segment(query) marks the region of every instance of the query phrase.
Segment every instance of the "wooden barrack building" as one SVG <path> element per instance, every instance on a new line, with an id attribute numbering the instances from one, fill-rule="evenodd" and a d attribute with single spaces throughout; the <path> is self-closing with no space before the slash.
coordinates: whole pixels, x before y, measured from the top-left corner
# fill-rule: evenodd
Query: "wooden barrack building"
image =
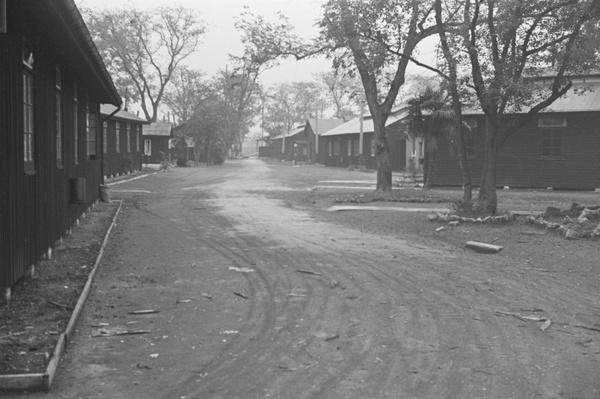
<path id="1" fill-rule="evenodd" d="M 0 0 L 0 288 L 8 301 L 11 288 L 17 280 L 31 271 L 33 266 L 40 257 L 51 254 L 51 248 L 98 198 L 101 183 L 102 141 L 99 103 L 106 103 L 119 106 L 121 101 L 113 83 L 73 0 Z"/>

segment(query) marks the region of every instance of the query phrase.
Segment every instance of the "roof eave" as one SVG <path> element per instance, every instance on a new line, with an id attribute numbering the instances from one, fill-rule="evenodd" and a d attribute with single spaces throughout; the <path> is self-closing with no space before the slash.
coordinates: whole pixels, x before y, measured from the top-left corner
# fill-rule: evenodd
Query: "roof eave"
<path id="1" fill-rule="evenodd" d="M 121 98 L 103 61 L 84 22 L 82 17 L 73 0 L 63 0 L 61 1 L 52 1 L 48 2 L 56 13 L 64 28 L 69 35 L 76 48 L 100 83 L 106 94 L 106 98 L 102 98 L 102 102 L 120 106 L 122 102 Z"/>

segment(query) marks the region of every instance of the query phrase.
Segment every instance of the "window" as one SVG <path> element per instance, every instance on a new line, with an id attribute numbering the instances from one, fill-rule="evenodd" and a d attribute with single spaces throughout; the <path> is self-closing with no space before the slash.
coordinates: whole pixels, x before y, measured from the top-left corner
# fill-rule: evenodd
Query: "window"
<path id="1" fill-rule="evenodd" d="M 562 140 L 563 132 L 563 128 L 567 126 L 567 119 L 563 117 L 543 116 L 538 117 L 538 127 L 542 128 L 541 131 L 542 135 L 541 148 L 541 157 L 559 157 L 563 156 Z"/>
<path id="2" fill-rule="evenodd" d="M 145 139 L 144 142 L 144 155 L 149 156 L 151 155 L 151 140 L 149 139 Z"/>
<path id="3" fill-rule="evenodd" d="M 354 150 L 353 150 L 355 155 L 360 155 L 359 148 L 360 141 L 358 140 L 357 140 L 353 142 L 354 144 Z"/>
<path id="4" fill-rule="evenodd" d="M 79 165 L 79 135 L 78 108 L 78 89 L 76 84 L 74 84 L 74 96 L 73 113 L 74 135 L 74 161 L 75 165 Z"/>
<path id="5" fill-rule="evenodd" d="M 107 122 L 103 122 L 102 125 L 102 131 L 103 149 L 103 153 L 108 153 L 108 135 L 107 131 L 108 127 Z"/>
<path id="6" fill-rule="evenodd" d="M 544 129 L 542 132 L 542 157 L 558 157 L 562 156 L 562 131 L 559 129 Z"/>
<path id="7" fill-rule="evenodd" d="M 333 144 L 333 155 L 335 156 L 339 156 L 340 154 L 340 142 L 339 140 L 335 140 Z"/>
<path id="8" fill-rule="evenodd" d="M 56 157 L 57 167 L 60 168 L 64 167 L 63 160 L 63 147 L 62 118 L 62 91 L 61 72 L 59 68 L 56 68 L 55 83 L 55 135 L 56 153 Z"/>
<path id="9" fill-rule="evenodd" d="M 538 126 L 541 127 L 566 127 L 567 125 L 567 119 L 563 117 L 551 117 L 543 116 L 538 118 Z"/>
<path id="10" fill-rule="evenodd" d="M 348 156 L 352 156 L 352 141 L 350 138 L 347 143 L 347 154 Z"/>
<path id="11" fill-rule="evenodd" d="M 133 129 L 136 139 L 136 152 L 139 152 L 140 150 L 140 132 L 138 132 L 135 125 L 134 124 Z"/>
<path id="12" fill-rule="evenodd" d="M 131 134 L 130 125 L 128 122 L 126 125 L 126 135 L 127 143 L 126 147 L 127 149 L 127 153 L 130 153 L 131 151 Z"/>
<path id="13" fill-rule="evenodd" d="M 96 113 L 90 113 L 89 106 L 89 98 L 88 100 L 88 104 L 86 107 L 86 123 L 87 145 L 87 155 L 93 159 L 96 154 Z"/>
<path id="14" fill-rule="evenodd" d="M 115 145 L 115 149 L 116 153 L 120 153 L 120 126 L 119 122 L 115 122 L 115 138 L 116 142 Z"/>
<path id="15" fill-rule="evenodd" d="M 333 141 L 330 140 L 328 144 L 329 150 L 329 156 L 332 156 L 333 154 Z"/>
<path id="16" fill-rule="evenodd" d="M 23 132 L 24 154 L 24 168 L 25 172 L 31 172 L 35 170 L 34 157 L 34 94 L 33 53 L 31 45 L 25 41 L 23 48 Z"/>
<path id="17" fill-rule="evenodd" d="M 376 148 L 375 139 L 371 139 L 371 157 L 375 157 L 376 152 Z"/>
<path id="18" fill-rule="evenodd" d="M 0 33 L 6 33 L 7 31 L 7 19 L 6 0 L 0 0 Z"/>

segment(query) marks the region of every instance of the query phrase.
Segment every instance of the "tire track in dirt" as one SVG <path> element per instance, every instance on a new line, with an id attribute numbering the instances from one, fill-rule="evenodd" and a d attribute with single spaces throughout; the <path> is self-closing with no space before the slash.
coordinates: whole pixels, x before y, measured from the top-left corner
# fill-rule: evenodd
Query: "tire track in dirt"
<path id="1" fill-rule="evenodd" d="M 344 362 L 348 366 L 316 365 L 299 377 L 296 372 L 286 373 L 285 379 L 278 374 L 276 381 L 248 379 L 266 384 L 271 397 L 344 397 L 357 389 L 376 396 L 385 396 L 385 392 L 403 386 L 404 392 L 421 397 L 474 397 L 481 396 L 502 397 L 551 393 L 559 390 L 560 382 L 551 381 L 537 368 L 532 369 L 541 358 L 530 349 L 536 337 L 524 337 L 514 332 L 531 326 L 515 327 L 513 320 L 494 316 L 491 310 L 504 307 L 510 310 L 515 303 L 513 296 L 525 302 L 534 299 L 551 303 L 553 299 L 539 291 L 525 296 L 523 284 L 504 275 L 489 283 L 490 275 L 494 276 L 494 268 L 505 267 L 500 259 L 484 267 L 470 257 L 457 256 L 450 275 L 446 273 L 448 261 L 446 253 L 421 246 L 402 245 L 401 253 L 416 261 L 415 265 L 403 264 L 401 278 L 390 272 L 397 266 L 390 261 L 368 261 L 374 254 L 351 250 L 367 236 L 356 237 L 344 229 L 324 232 L 335 237 L 346 234 L 351 238 L 343 245 L 336 241 L 326 242 L 310 229 L 314 221 L 304 215 L 292 220 L 273 219 L 264 214 L 254 215 L 256 209 L 273 207 L 274 201 L 252 197 L 253 204 L 249 203 L 243 185 L 227 192 L 215 201 L 228 219 L 236 220 L 237 239 L 261 235 L 271 238 L 286 237 L 285 247 L 291 252 L 283 261 L 292 265 L 301 256 L 304 264 L 336 263 L 331 259 L 344 253 L 345 259 L 338 267 L 315 267 L 321 274 L 319 284 L 325 285 L 323 280 L 338 281 L 365 297 L 381 298 L 392 306 L 408 302 L 412 309 L 402 311 L 388 310 L 385 315 L 373 316 L 354 308 L 352 300 L 347 298 L 334 305 L 334 296 L 326 289 L 313 289 L 313 294 L 330 297 L 310 321 L 316 325 L 327 322 L 331 314 L 342 309 L 342 315 L 369 321 L 382 337 L 379 341 L 390 342 L 394 350 L 378 351 L 374 342 L 365 343 L 366 351 L 357 351 L 358 339 L 348 340 L 354 347 L 347 350 Z M 371 237 L 366 244 L 381 259 L 386 250 L 392 258 L 394 252 L 377 237 Z M 236 367 L 237 376 L 258 374 L 250 370 L 254 363 L 240 361 Z M 230 387 L 221 397 L 241 392 L 248 387 L 241 383 L 241 387 Z M 270 348 L 272 354 L 263 359 L 265 364 L 282 353 L 281 348 Z M 481 293 L 481 287 L 487 283 L 488 287 L 503 288 L 501 293 L 490 289 Z M 295 333 L 300 340 L 309 333 L 309 328 Z M 264 271 L 265 278 L 273 279 L 273 267 Z M 320 348 L 317 340 L 311 340 L 307 348 Z M 247 211 L 235 206 L 243 197 Z M 224 368 L 221 382 L 226 381 L 229 370 Z M 554 386 L 545 391 L 538 389 L 546 383 Z M 386 366 L 372 370 L 378 360 Z M 382 321 L 396 315 L 390 325 Z M 217 391 L 220 383 L 215 380 L 211 385 Z M 350 327 L 341 331 L 350 337 Z M 466 291 L 465 299 L 460 299 L 460 291 Z M 275 202 L 277 213 L 283 208 Z M 582 298 L 573 298 L 572 303 L 576 304 Z M 383 391 L 376 391 L 374 386 L 383 387 Z M 258 397 L 264 392 L 252 391 Z M 204 392 L 201 386 L 194 393 Z M 444 308 L 448 316 L 439 312 Z M 471 303 L 475 297 L 480 303 Z"/>
<path id="2" fill-rule="evenodd" d="M 144 354 L 150 350 L 162 353 L 152 364 L 153 370 L 124 368 L 118 372 L 107 370 L 115 364 L 105 359 L 120 356 L 117 349 L 107 348 L 96 354 L 98 364 L 108 367 L 102 382 L 111 385 L 117 397 L 212 398 L 403 398 L 590 398 L 598 382 L 592 349 L 580 347 L 590 354 L 577 356 L 563 348 L 596 336 L 571 326 L 576 323 L 593 325 L 593 318 L 581 303 L 599 303 L 586 292 L 579 292 L 572 280 L 539 276 L 530 265 L 518 265 L 515 260 L 467 253 L 450 247 L 430 247 L 419 239 L 368 234 L 323 221 L 307 212 L 262 195 L 280 189 L 269 180 L 266 167 L 254 163 L 244 168 L 229 164 L 205 177 L 202 171 L 177 170 L 176 180 L 164 173 L 154 179 L 165 179 L 152 195 L 124 194 L 134 202 L 133 211 L 146 216 L 128 232 L 148 224 L 150 233 L 164 235 L 173 248 L 142 246 L 139 250 L 153 252 L 143 259 L 154 264 L 154 268 L 142 268 L 145 280 L 161 297 L 151 298 L 153 306 L 173 303 L 175 298 L 211 293 L 213 298 L 183 303 L 156 316 L 153 334 L 172 336 L 163 344 L 151 337 L 127 341 L 131 351 Z M 521 312 L 520 308 L 540 308 L 556 323 L 546 332 L 539 331 L 539 323 L 521 321 L 510 316 L 495 316 L 493 309 Z M 155 389 L 150 396 L 141 396 L 141 386 L 130 386 L 140 372 Z M 249 267 L 255 272 L 239 274 L 227 267 Z M 551 297 L 557 286 L 569 293 L 563 298 Z M 135 182 L 134 188 L 153 188 L 142 179 Z M 159 324 L 160 319 L 180 325 L 179 329 Z M 135 262 L 135 253 L 115 259 Z M 232 295 L 233 290 L 247 294 L 247 300 Z M 100 389 L 90 383 L 82 393 Z M 238 330 L 237 334 L 223 335 L 223 330 Z M 317 275 L 299 273 L 298 269 L 314 271 Z M 114 237 L 124 240 L 126 233 Z"/>

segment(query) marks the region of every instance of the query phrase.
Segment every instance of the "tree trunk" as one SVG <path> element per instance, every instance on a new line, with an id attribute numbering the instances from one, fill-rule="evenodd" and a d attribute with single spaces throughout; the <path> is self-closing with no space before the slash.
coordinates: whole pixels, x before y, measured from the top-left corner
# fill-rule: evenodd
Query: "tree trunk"
<path id="1" fill-rule="evenodd" d="M 457 82 L 457 63 L 451 51 L 447 37 L 445 27 L 442 20 L 442 4 L 441 0 L 435 0 L 435 9 L 436 25 L 438 29 L 442 49 L 449 68 L 449 87 L 452 98 L 452 102 L 454 114 L 454 122 L 457 135 L 458 145 L 458 151 L 459 165 L 462 173 L 463 187 L 463 201 L 468 202 L 472 200 L 472 184 L 469 165 L 467 160 L 466 147 L 462 123 L 462 107 Z"/>
<path id="2" fill-rule="evenodd" d="M 430 149 L 429 151 L 428 149 L 427 164 L 427 178 L 424 182 L 424 187 L 425 191 L 430 189 L 434 174 L 435 166 L 436 150 L 432 149 Z"/>
<path id="3" fill-rule="evenodd" d="M 466 144 L 464 134 L 462 123 L 461 107 L 460 100 L 453 96 L 454 121 L 457 134 L 458 145 L 457 143 L 459 165 L 462 173 L 463 189 L 463 201 L 468 202 L 472 201 L 472 184 L 469 163 L 468 165 Z"/>
<path id="4" fill-rule="evenodd" d="M 390 157 L 385 128 L 385 121 L 377 115 L 373 115 L 373 120 L 375 133 L 376 145 L 377 173 L 377 191 L 390 192 L 392 188 L 392 173 Z"/>
<path id="5" fill-rule="evenodd" d="M 493 215 L 497 209 L 496 175 L 497 147 L 497 127 L 486 118 L 486 129 L 485 152 L 483 163 L 482 178 L 478 199 L 483 205 L 486 212 Z"/>

